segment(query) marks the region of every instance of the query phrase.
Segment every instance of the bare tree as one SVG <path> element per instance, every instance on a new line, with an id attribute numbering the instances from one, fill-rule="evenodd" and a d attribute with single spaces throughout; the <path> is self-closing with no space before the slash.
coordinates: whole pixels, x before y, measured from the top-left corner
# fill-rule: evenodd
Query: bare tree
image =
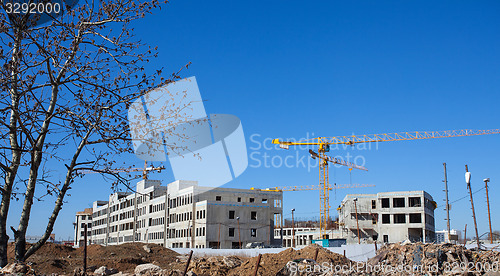
<path id="1" fill-rule="evenodd" d="M 157 55 L 156 48 L 144 44 L 134 37 L 133 22 L 147 15 L 165 3 L 154 0 L 143 2 L 131 0 L 114 0 L 95 2 L 89 0 L 44 24 L 38 25 L 36 16 L 4 14 L 0 13 L 0 85 L 2 92 L 0 99 L 0 172 L 4 180 L 0 213 L 0 266 L 7 265 L 7 217 L 12 199 L 23 199 L 23 207 L 17 228 L 11 227 L 15 240 L 15 257 L 17 261 L 24 261 L 43 245 L 49 237 L 69 189 L 82 170 L 94 170 L 109 174 L 116 165 L 116 155 L 132 153 L 127 118 L 127 109 L 131 103 L 153 88 L 179 78 L 176 72 L 166 79 L 159 77 L 161 70 L 152 76 L 147 75 L 144 65 Z M 26 235 L 34 202 L 47 195 L 52 195 L 55 200 L 54 208 L 41 239 L 26 250 Z M 182 111 L 188 103 L 171 104 L 168 111 L 180 121 L 185 121 Z M 66 170 L 65 176 L 62 180 L 51 176 L 50 170 Z"/>

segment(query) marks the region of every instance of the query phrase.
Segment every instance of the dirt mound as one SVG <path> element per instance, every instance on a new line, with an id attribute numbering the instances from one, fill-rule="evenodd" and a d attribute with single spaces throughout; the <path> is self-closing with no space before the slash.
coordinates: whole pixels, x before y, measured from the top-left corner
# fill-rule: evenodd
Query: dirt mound
<path id="1" fill-rule="evenodd" d="M 132 272 L 138 264 L 149 263 L 155 264 L 163 268 L 167 268 L 169 264 L 176 261 L 178 254 L 171 250 L 155 244 L 133 243 L 128 243 L 116 246 L 110 246 L 90 245 L 87 249 L 87 267 L 94 269 L 104 266 L 117 269 L 123 272 Z M 70 274 L 77 268 L 83 267 L 83 248 L 75 249 L 69 246 L 60 245 L 51 243 L 47 243 L 28 259 L 26 263 L 30 263 L 31 268 L 40 273 L 45 274 L 57 273 L 58 274 Z M 14 258 L 14 246 L 9 244 L 9 257 Z M 13 258 L 8 261 L 12 262 Z"/>
<path id="2" fill-rule="evenodd" d="M 373 267 L 378 264 L 393 268 L 400 267 L 407 269 L 411 269 L 410 273 L 414 275 L 439 274 L 452 274 L 473 273 L 476 275 L 481 275 L 491 270 L 492 266 L 500 261 L 500 252 L 496 251 L 474 251 L 466 249 L 465 246 L 448 244 L 435 244 L 413 243 L 404 245 L 398 244 L 393 244 L 385 246 L 378 251 L 376 256 L 369 260 L 367 264 Z M 377 275 L 390 275 L 394 272 L 381 273 Z"/>
<path id="3" fill-rule="evenodd" d="M 310 245 L 300 250 L 295 250 L 290 248 L 276 254 L 263 254 L 261 258 L 258 273 L 258 275 L 275 275 L 280 271 L 291 261 L 301 259 L 313 259 L 317 250 L 318 250 L 317 263 L 321 264 L 326 263 L 330 265 L 342 265 L 349 264 L 353 261 L 351 261 L 342 255 L 334 253 L 320 246 L 313 244 L 315 245 Z M 253 257 L 242 263 L 240 267 L 230 271 L 228 275 L 253 275 L 258 257 Z"/>
<path id="4" fill-rule="evenodd" d="M 197 275 L 210 276 L 224 276 L 229 275 L 230 271 L 240 266 L 244 261 L 248 259 L 247 257 L 231 256 L 213 256 L 209 257 L 199 257 L 192 259 L 190 264 L 188 270 L 193 272 Z M 163 275 L 176 275 L 175 272 L 179 272 L 184 270 L 186 263 L 187 256 L 182 256 L 180 262 L 171 264 L 170 268 L 160 274 Z"/>

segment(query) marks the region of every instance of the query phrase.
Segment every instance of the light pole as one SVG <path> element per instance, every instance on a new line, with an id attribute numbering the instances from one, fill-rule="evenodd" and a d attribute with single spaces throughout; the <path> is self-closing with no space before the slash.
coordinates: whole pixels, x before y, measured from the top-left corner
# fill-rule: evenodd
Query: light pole
<path id="1" fill-rule="evenodd" d="M 485 179 L 484 179 L 486 191 L 487 204 L 488 210 L 489 227 L 490 233 L 490 241 L 491 245 L 493 243 L 492 228 L 491 224 L 490 207 L 489 201 L 488 188 L 488 182 L 490 182 L 490 180 L 491 179 L 487 178 Z"/>
<path id="2" fill-rule="evenodd" d="M 450 207 L 448 199 L 448 187 L 447 174 L 447 170 L 446 163 L 443 163 L 444 169 L 444 175 L 445 191 L 445 195 L 446 207 L 445 209 L 447 213 L 447 223 L 448 237 L 448 241 L 451 243 L 450 221 L 449 210 Z"/>
<path id="3" fill-rule="evenodd" d="M 466 182 L 469 190 L 470 198 L 472 209 L 474 222 L 475 228 L 476 238 L 478 249 L 479 251 L 480 249 L 480 245 L 478 231 L 477 226 L 475 213 L 473 199 L 471 187 L 470 182 L 471 178 L 471 174 L 468 170 L 468 166 L 466 164 L 465 166 L 466 170 L 465 177 Z"/>
<path id="4" fill-rule="evenodd" d="M 240 217 L 235 218 L 237 219 L 238 229 L 239 242 L 239 246 L 240 250 L 242 248 L 241 245 L 241 240 L 240 229 L 240 225 L 239 221 Z"/>
<path id="5" fill-rule="evenodd" d="M 358 217 L 357 204 L 357 200 L 359 199 L 355 198 L 352 200 L 354 201 L 355 209 L 355 213 L 357 229 L 358 243 L 359 245 L 360 243 L 360 235 L 359 226 Z"/>
<path id="6" fill-rule="evenodd" d="M 291 209 L 292 215 L 292 246 L 294 249 L 295 245 L 295 237 L 294 222 L 294 213 L 295 209 L 293 208 Z"/>

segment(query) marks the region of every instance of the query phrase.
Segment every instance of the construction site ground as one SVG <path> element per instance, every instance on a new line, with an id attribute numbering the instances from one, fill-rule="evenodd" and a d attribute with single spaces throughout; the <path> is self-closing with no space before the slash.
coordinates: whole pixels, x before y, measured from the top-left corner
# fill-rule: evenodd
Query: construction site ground
<path id="1" fill-rule="evenodd" d="M 493 250 L 476 251 L 467 249 L 460 245 L 442 244 L 405 243 L 387 245 L 379 248 L 374 257 L 365 262 L 356 262 L 317 245 L 311 245 L 299 250 L 286 249 L 278 253 L 261 254 L 257 275 L 388 275 L 500 275 L 499 270 L 500 252 Z M 188 260 L 188 256 L 154 244 L 130 243 L 116 246 L 89 245 L 87 251 L 87 275 L 93 275 L 143 275 L 182 275 Z M 83 249 L 51 243 L 47 243 L 25 262 L 25 271 L 13 269 L 13 264 L 2 269 L 2 274 L 55 275 L 82 275 L 83 259 Z M 203 256 L 199 254 L 192 258 L 188 268 L 189 275 L 254 275 L 259 257 L 229 255 L 221 256 Z M 13 263 L 14 247 L 9 245 L 9 261 Z"/>

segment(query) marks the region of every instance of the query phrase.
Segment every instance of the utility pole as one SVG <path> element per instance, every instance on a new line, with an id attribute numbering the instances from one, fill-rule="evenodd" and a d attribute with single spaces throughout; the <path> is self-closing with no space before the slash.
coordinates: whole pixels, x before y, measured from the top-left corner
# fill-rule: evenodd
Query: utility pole
<path id="1" fill-rule="evenodd" d="M 452 243 L 451 242 L 450 225 L 449 207 L 448 194 L 447 172 L 446 163 L 443 163 L 444 169 L 444 175 L 445 191 L 446 209 L 445 208 L 447 215 L 447 224 L 448 238 L 448 242 Z"/>
<path id="2" fill-rule="evenodd" d="M 238 227 L 239 244 L 239 246 L 240 250 L 242 248 L 241 245 L 241 240 L 240 229 L 240 225 L 239 221 L 240 217 L 235 218 L 237 219 Z"/>
<path id="3" fill-rule="evenodd" d="M 218 234 L 218 248 L 221 249 L 220 238 L 220 233 L 221 223 L 219 223 Z"/>
<path id="4" fill-rule="evenodd" d="M 486 179 L 484 179 L 486 191 L 487 204 L 488 210 L 489 227 L 490 233 L 490 244 L 493 244 L 492 228 L 491 224 L 490 207 L 489 201 L 488 188 L 488 182 L 490 182 L 490 179 L 488 178 Z"/>
<path id="5" fill-rule="evenodd" d="M 352 200 L 354 201 L 355 209 L 356 222 L 357 228 L 358 244 L 360 244 L 360 234 L 358 218 L 357 204 L 357 200 L 359 199 L 355 198 Z"/>
<path id="6" fill-rule="evenodd" d="M 84 250 L 83 271 L 83 275 L 87 275 L 86 271 L 87 269 L 87 235 L 88 227 L 86 222 L 84 225 Z"/>
<path id="7" fill-rule="evenodd" d="M 478 248 L 479 251 L 480 249 L 480 245 L 478 232 L 476 219 L 474 207 L 472 192 L 470 182 L 471 177 L 471 173 L 468 171 L 468 167 L 469 166 L 465 165 L 466 172 L 465 177 L 466 181 L 469 191 L 471 204 L 474 222 L 476 237 L 477 244 Z"/>
<path id="8" fill-rule="evenodd" d="M 295 246 L 295 237 L 294 222 L 294 213 L 295 209 L 293 209 L 295 208 L 291 209 L 292 215 L 292 248 L 296 247 Z"/>
<path id="9" fill-rule="evenodd" d="M 283 232 L 283 223 L 284 225 L 283 217 L 283 213 L 281 210 L 280 219 L 280 233 L 281 243 L 282 247 L 284 247 Z"/>
<path id="10" fill-rule="evenodd" d="M 467 224 L 465 224 L 464 235 L 464 241 L 463 245 L 465 246 L 466 244 L 466 240 L 467 242 L 466 238 L 467 230 Z"/>

